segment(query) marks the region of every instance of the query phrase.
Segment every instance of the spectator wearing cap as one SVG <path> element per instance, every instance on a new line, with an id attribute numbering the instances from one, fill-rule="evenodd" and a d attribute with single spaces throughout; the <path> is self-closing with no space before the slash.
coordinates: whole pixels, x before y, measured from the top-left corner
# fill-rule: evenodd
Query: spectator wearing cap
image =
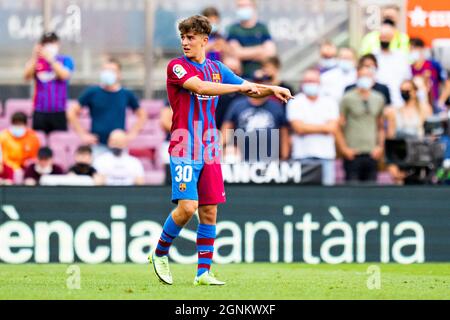
<path id="1" fill-rule="evenodd" d="M 58 36 L 53 32 L 43 34 L 39 43 L 34 47 L 31 58 L 26 65 L 25 70 L 25 80 L 34 80 L 35 85 L 33 103 L 34 107 L 33 120 L 33 129 L 37 130 L 41 130 L 47 133 L 54 131 L 67 131 L 66 109 L 67 101 L 67 95 L 69 80 L 74 70 L 74 64 L 71 57 L 59 53 L 60 49 L 60 44 Z"/>
<path id="2" fill-rule="evenodd" d="M 241 156 L 246 161 L 250 162 L 261 161 L 260 152 L 263 152 L 258 148 L 263 144 L 267 144 L 267 156 L 276 152 L 271 150 L 272 134 L 271 130 L 275 129 L 279 131 L 279 139 L 278 143 L 280 159 L 285 160 L 289 159 L 290 148 L 288 124 L 281 103 L 268 97 L 262 98 L 240 97 L 233 101 L 225 115 L 223 124 L 221 130 L 224 137 L 224 143 L 226 148 L 233 147 L 233 140 L 232 135 L 233 129 L 241 129 L 245 134 L 255 133 L 257 141 L 247 142 L 242 146 L 244 149 L 239 150 Z M 270 84 L 270 77 L 261 70 L 257 70 L 252 77 L 253 82 L 265 84 Z M 256 144 L 256 150 L 257 154 L 251 154 L 250 144 Z"/>
<path id="3" fill-rule="evenodd" d="M 339 112 L 339 107 L 337 101 L 322 93 L 320 81 L 320 72 L 316 69 L 311 69 L 306 71 L 303 77 L 302 92 L 296 95 L 294 99 L 289 101 L 287 108 L 287 117 L 294 132 L 292 139 L 292 158 L 306 162 L 320 163 L 322 170 L 322 185 L 335 185 L 335 160 L 336 156 L 335 143 L 335 134 L 338 128 Z"/>
<path id="4" fill-rule="evenodd" d="M 144 169 L 142 163 L 136 158 L 130 155 L 129 155 L 127 147 L 128 143 L 127 135 L 123 130 L 117 129 L 112 132 L 109 137 L 108 142 L 109 152 L 104 153 L 94 160 L 94 167 L 97 171 L 100 177 L 99 182 L 106 185 L 124 186 L 135 185 L 143 185 L 145 181 L 144 178 Z"/>
<path id="5" fill-rule="evenodd" d="M 140 107 L 138 99 L 132 91 L 122 86 L 121 81 L 121 63 L 117 60 L 110 57 L 103 65 L 100 74 L 100 84 L 86 89 L 80 96 L 77 102 L 70 106 L 68 113 L 69 123 L 80 137 L 84 144 L 92 145 L 94 159 L 103 153 L 108 151 L 107 143 L 111 132 L 117 129 L 125 130 L 126 124 L 127 108 L 129 108 L 136 114 L 136 121 L 127 133 L 127 139 L 130 141 L 136 138 L 143 127 L 147 118 L 147 114 L 144 108 Z M 83 107 L 88 107 L 91 119 L 91 128 L 89 131 L 80 124 L 79 117 Z"/>
<path id="6" fill-rule="evenodd" d="M 53 163 L 53 154 L 52 150 L 48 147 L 43 147 L 39 149 L 37 162 L 28 166 L 29 167 L 25 170 L 24 179 L 24 184 L 30 186 L 39 185 L 40 179 L 43 175 L 61 175 L 64 173 L 62 168 L 60 166 Z"/>
<path id="7" fill-rule="evenodd" d="M 243 78 L 248 79 L 252 77 L 254 72 L 261 68 L 261 63 L 266 59 L 276 55 L 276 47 L 272 38 L 266 25 L 258 21 L 257 10 L 255 0 L 236 0 L 236 17 L 238 21 L 229 28 L 227 40 L 229 44 L 231 53 L 240 60 L 243 66 Z"/>
<path id="8" fill-rule="evenodd" d="M 364 36 L 362 40 L 360 50 L 360 54 L 363 55 L 370 53 L 374 53 L 375 54 L 380 52 L 383 45 L 387 46 L 392 51 L 399 51 L 408 54 L 409 50 L 409 36 L 405 33 L 404 33 L 397 29 L 400 22 L 400 8 L 396 5 L 387 5 L 382 10 L 382 24 L 390 25 L 393 29 L 394 35 L 389 43 L 384 43 L 380 36 L 380 31 L 378 30 L 373 31 Z"/>
<path id="9" fill-rule="evenodd" d="M 336 138 L 337 146 L 344 158 L 344 168 L 347 182 L 352 182 L 367 181 L 374 182 L 377 178 L 377 164 L 383 155 L 385 138 L 383 109 L 385 104 L 383 96 L 379 93 L 373 90 L 373 70 L 359 65 L 358 72 L 357 88 L 351 90 L 345 94 L 340 104 L 340 127 L 336 134 Z"/>
<path id="10" fill-rule="evenodd" d="M 36 158 L 40 145 L 39 138 L 33 130 L 27 127 L 27 116 L 22 112 L 15 112 L 11 118 L 11 126 L 0 132 L 0 144 L 3 156 L 3 163 L 14 170 L 23 169 L 27 162 Z"/>
<path id="11" fill-rule="evenodd" d="M 412 38 L 410 41 L 410 54 L 411 70 L 414 77 L 420 77 L 425 85 L 427 92 L 427 97 L 420 97 L 424 103 L 426 98 L 430 103 L 433 106 L 437 109 L 438 105 L 439 91 L 441 84 L 445 83 L 447 76 L 446 70 L 442 68 L 441 64 L 437 61 L 432 60 L 427 58 L 427 50 L 424 41 L 419 38 Z M 442 111 L 445 109 L 441 107 L 438 111 Z"/>
<path id="12" fill-rule="evenodd" d="M 228 45 L 224 36 L 220 32 L 220 14 L 218 10 L 214 7 L 207 7 L 202 11 L 202 15 L 206 17 L 211 24 L 212 29 L 208 42 L 206 46 L 206 58 L 213 60 L 223 61 L 224 55 L 226 55 L 228 51 Z"/>

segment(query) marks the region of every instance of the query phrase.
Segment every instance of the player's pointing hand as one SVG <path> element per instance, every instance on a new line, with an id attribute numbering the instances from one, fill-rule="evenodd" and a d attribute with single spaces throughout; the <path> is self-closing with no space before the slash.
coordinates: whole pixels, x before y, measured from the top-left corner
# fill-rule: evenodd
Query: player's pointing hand
<path id="1" fill-rule="evenodd" d="M 290 90 L 282 87 L 276 86 L 274 86 L 273 89 L 273 93 L 277 98 L 285 103 L 287 103 L 289 100 L 294 98 L 291 94 Z"/>

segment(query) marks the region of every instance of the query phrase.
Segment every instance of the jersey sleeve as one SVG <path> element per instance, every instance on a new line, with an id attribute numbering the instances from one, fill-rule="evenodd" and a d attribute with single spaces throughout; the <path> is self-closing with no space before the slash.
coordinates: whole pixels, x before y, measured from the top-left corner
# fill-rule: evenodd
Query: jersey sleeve
<path id="1" fill-rule="evenodd" d="M 75 67 L 74 64 L 73 59 L 71 57 L 67 56 L 65 56 L 63 62 L 63 66 L 71 72 L 73 72 Z"/>
<path id="2" fill-rule="evenodd" d="M 224 64 L 218 61 L 216 62 L 218 63 L 222 77 L 222 82 L 225 84 L 241 85 L 244 81 L 241 77 L 237 76 L 233 71 Z"/>
<path id="3" fill-rule="evenodd" d="M 174 59 L 168 64 L 167 71 L 167 82 L 176 85 L 181 86 L 189 79 L 197 75 L 192 69 L 189 64 L 179 59 Z"/>

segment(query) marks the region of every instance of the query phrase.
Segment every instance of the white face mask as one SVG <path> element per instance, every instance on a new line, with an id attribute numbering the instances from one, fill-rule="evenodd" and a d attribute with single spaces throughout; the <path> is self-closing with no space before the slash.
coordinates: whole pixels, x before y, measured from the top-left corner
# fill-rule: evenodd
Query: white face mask
<path id="1" fill-rule="evenodd" d="M 44 46 L 44 50 L 48 52 L 49 55 L 53 58 L 54 58 L 58 55 L 59 51 L 59 46 L 56 44 L 47 44 Z"/>
<path id="2" fill-rule="evenodd" d="M 52 171 L 52 167 L 51 165 L 47 167 L 42 167 L 38 164 L 36 164 L 35 167 L 36 172 L 42 175 L 50 174 Z"/>
<path id="3" fill-rule="evenodd" d="M 243 8 L 239 8 L 236 13 L 237 15 L 237 19 L 241 22 L 243 22 L 248 21 L 252 19 L 254 13 L 254 9 L 251 7 L 241 7 Z"/>

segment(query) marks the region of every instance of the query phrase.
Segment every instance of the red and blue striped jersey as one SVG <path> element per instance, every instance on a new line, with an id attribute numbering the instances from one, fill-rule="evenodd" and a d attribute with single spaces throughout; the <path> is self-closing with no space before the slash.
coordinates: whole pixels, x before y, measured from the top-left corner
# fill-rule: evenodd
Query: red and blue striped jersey
<path id="1" fill-rule="evenodd" d="M 200 80 L 229 84 L 242 84 L 244 80 L 235 74 L 226 66 L 220 62 L 207 59 L 201 64 L 192 61 L 185 56 L 171 60 L 168 65 L 167 70 L 167 89 L 168 99 L 173 112 L 169 152 L 171 156 L 186 158 L 192 160 L 203 162 L 205 150 L 209 153 L 209 157 L 217 156 L 217 152 L 214 156 L 210 153 L 218 151 L 219 139 L 215 121 L 215 113 L 219 96 L 202 96 L 189 91 L 183 88 L 184 82 L 191 78 L 197 76 Z"/>
<path id="2" fill-rule="evenodd" d="M 56 75 L 51 66 L 45 59 L 39 58 L 36 64 L 35 71 L 35 86 L 33 102 L 35 111 L 48 113 L 59 112 L 64 112 L 66 109 L 67 100 L 68 80 L 57 79 Z M 74 69 L 73 61 L 69 56 L 59 55 L 55 58 L 66 68 L 72 73 Z"/>

